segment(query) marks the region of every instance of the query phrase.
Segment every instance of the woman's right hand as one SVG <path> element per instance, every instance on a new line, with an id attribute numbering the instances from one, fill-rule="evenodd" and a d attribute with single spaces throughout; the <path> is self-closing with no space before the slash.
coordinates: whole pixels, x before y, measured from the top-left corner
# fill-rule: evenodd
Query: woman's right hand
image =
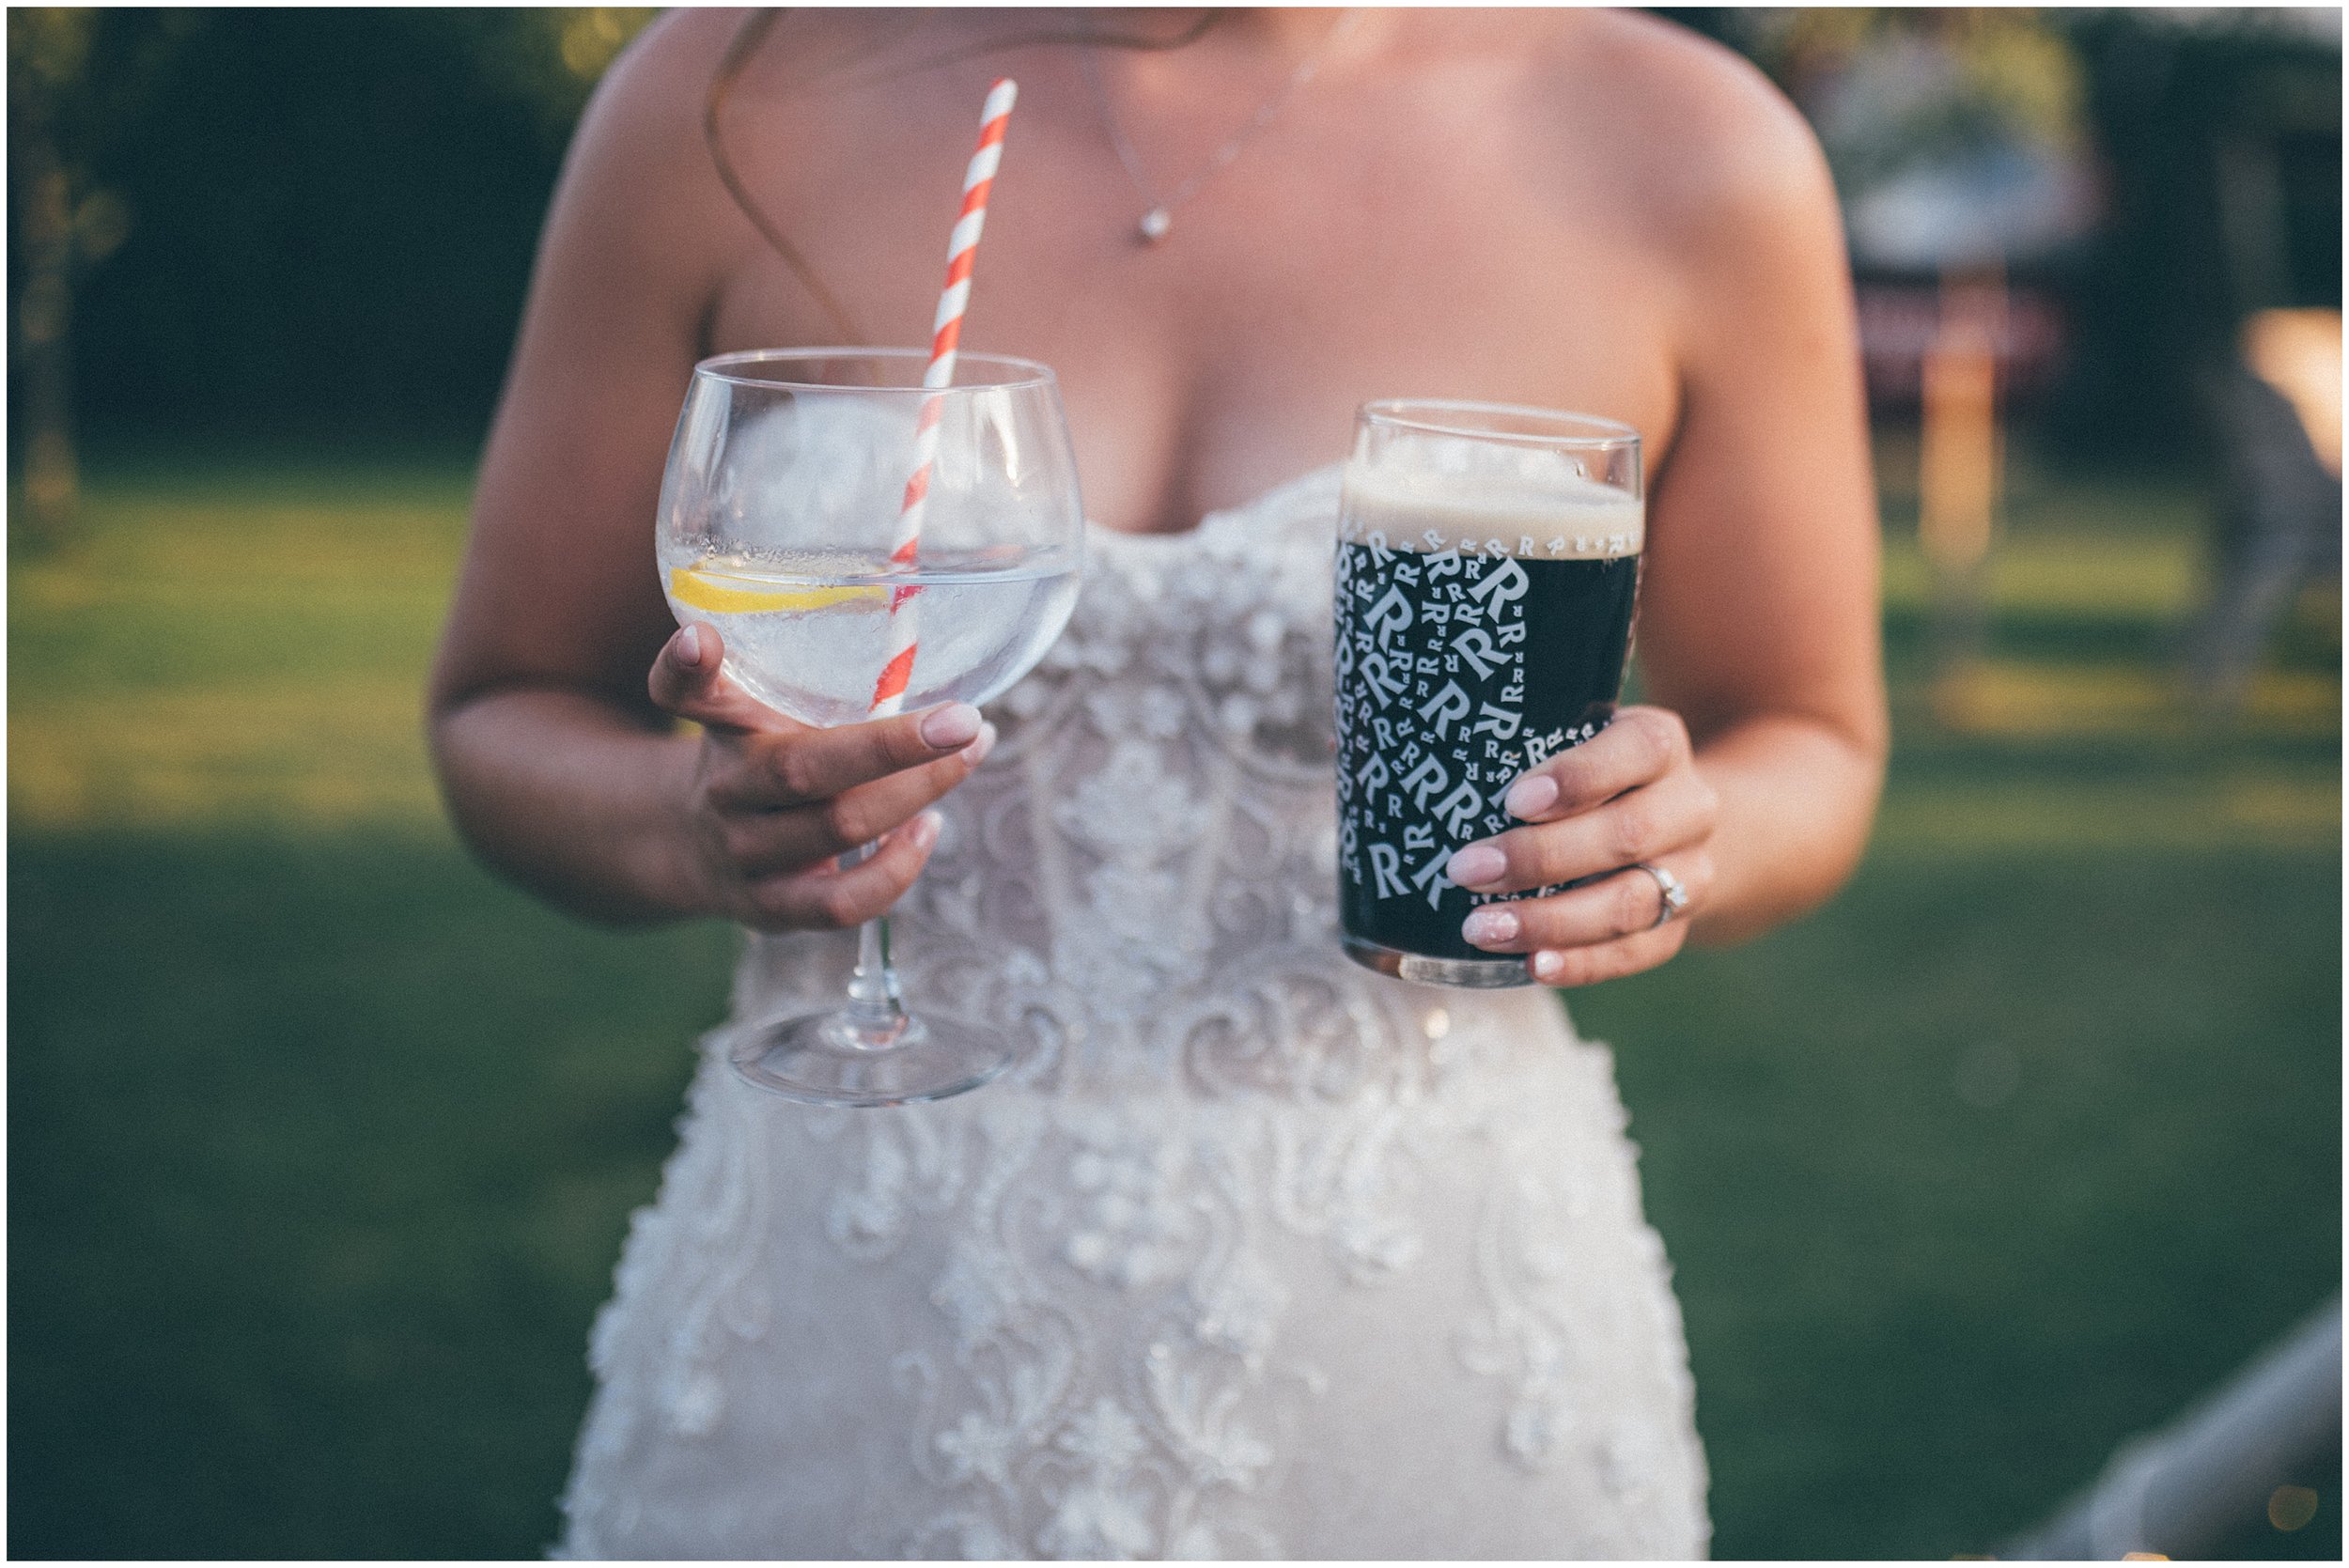
<path id="1" fill-rule="evenodd" d="M 722 640 L 712 628 L 689 625 L 671 637 L 653 664 L 647 690 L 659 707 L 704 726 L 684 810 L 683 903 L 696 912 L 714 913 L 763 931 L 838 929 L 884 914 L 914 881 L 937 840 L 941 818 L 926 809 L 971 775 L 995 743 L 995 728 L 967 704 L 826 729 L 797 723 L 759 703 L 723 675 Z M 848 870 L 837 868 L 839 855 L 878 840 L 876 853 Z"/>

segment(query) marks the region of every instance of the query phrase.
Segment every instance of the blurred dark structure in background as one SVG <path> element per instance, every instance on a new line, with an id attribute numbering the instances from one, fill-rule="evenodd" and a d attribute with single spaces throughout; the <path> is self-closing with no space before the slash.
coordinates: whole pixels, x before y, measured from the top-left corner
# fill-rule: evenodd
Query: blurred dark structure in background
<path id="1" fill-rule="evenodd" d="M 2341 13 L 2337 10 L 1897 10 L 1853 8 L 1677 13 L 1756 59 L 1807 112 L 1834 169 L 1850 241 L 1871 402 L 1880 430 L 1914 442 L 1917 538 L 1933 574 L 1934 711 L 1944 723 L 1964 726 L 1973 709 L 2011 434 L 2066 465 L 2192 474 L 2209 492 L 2205 602 L 2176 641 L 2185 691 L 2206 715 L 2231 713 L 2245 701 L 2263 649 L 2307 583 L 2340 571 Z"/>
<path id="2" fill-rule="evenodd" d="M 2232 354 L 2236 325 L 2254 310 L 2297 306 L 2340 307 L 2341 300 L 2341 136 L 2340 11 L 2106 12 L 2084 15 L 2071 25 L 2088 72 L 2090 115 L 2109 172 L 2109 223 L 2079 282 L 2080 350 L 2076 399 L 2059 427 L 2090 442 L 2135 450 L 2186 435 L 2195 417 L 2195 380 L 2214 360 Z"/>
<path id="3" fill-rule="evenodd" d="M 1916 247 L 1886 242 L 1870 255 L 1871 187 L 1898 184 L 1903 174 L 1988 147 L 1973 184 L 1952 190 L 1977 203 L 2020 197 L 2006 268 L 2024 305 L 2011 324 L 2017 365 L 2008 385 L 2046 433 L 2077 457 L 2170 462 L 2184 450 L 2207 451 L 2199 382 L 2213 361 L 2232 353 L 2236 327 L 2248 313 L 2273 307 L 2340 307 L 2341 298 L 2341 19 L 2338 10 L 2112 8 L 2077 11 L 1673 10 L 1664 13 L 1750 55 L 1812 112 L 1828 146 L 1855 233 L 1855 264 L 1877 347 L 1920 329 L 1896 303 L 1935 274 Z M 1879 70 L 1868 118 L 1839 138 L 1833 79 L 1861 52 L 1904 53 L 1890 34 L 1940 44 L 1957 81 L 1938 82 L 1930 70 Z M 2030 189 L 2061 179 L 2050 164 L 2070 159 L 2085 177 L 2083 223 L 2067 228 Z M 1880 406 L 1914 405 L 1916 382 L 1872 364 L 1872 389 Z M 1912 201 L 1902 215 L 1924 221 Z"/>
<path id="4" fill-rule="evenodd" d="M 614 9 L 11 9 L 8 18 L 11 195 L 16 242 L 10 247 L 12 462 L 24 462 L 41 337 L 70 324 L 71 407 L 82 430 L 101 441 L 180 440 L 257 444 L 478 438 L 508 353 L 538 225 L 572 125 L 596 78 L 650 11 Z M 117 241 L 63 274 L 42 275 L 43 198 Z"/>

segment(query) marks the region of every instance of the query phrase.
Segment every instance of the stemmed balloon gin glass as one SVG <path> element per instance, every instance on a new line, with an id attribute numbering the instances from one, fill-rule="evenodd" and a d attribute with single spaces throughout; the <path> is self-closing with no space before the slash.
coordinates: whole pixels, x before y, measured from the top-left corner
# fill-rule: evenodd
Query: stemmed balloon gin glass
<path id="1" fill-rule="evenodd" d="M 658 556 L 664 590 L 679 623 L 712 626 L 725 644 L 725 673 L 753 697 L 791 720 L 824 727 L 955 701 L 980 704 L 1001 693 L 1034 664 L 1065 627 L 1077 595 L 1084 529 L 1075 465 L 1055 378 L 1042 364 L 964 352 L 944 388 L 924 387 L 925 349 L 808 349 L 727 353 L 696 365 L 668 458 L 659 512 Z M 845 1004 L 833 1011 L 739 1026 L 728 1052 L 739 1075 L 759 1087 L 809 1103 L 876 1106 L 941 1098 L 984 1084 L 1019 1058 L 1020 1041 L 972 1021 L 908 1011 L 899 993 L 886 917 L 864 924 Z"/>

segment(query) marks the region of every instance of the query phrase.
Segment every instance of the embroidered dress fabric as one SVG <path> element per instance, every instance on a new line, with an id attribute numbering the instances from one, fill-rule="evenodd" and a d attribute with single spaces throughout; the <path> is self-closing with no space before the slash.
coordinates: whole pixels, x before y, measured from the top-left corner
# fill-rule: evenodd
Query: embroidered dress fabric
<path id="1" fill-rule="evenodd" d="M 1330 619 L 1338 472 L 1324 469 L 1170 537 L 1093 532 L 1085 589 L 1064 638 L 992 713 L 1003 737 L 986 767 L 944 802 L 941 846 L 894 919 L 913 1003 L 1028 1032 L 1036 1052 L 1006 1079 L 940 1104 L 868 1111 L 797 1106 L 737 1081 L 711 1035 L 658 1201 L 637 1215 L 590 1350 L 598 1383 L 567 1497 L 563 1556 L 685 1558 L 1698 1558 L 1706 1549 L 1705 1479 L 1679 1314 L 1659 1240 L 1645 1223 L 1608 1049 L 1579 1039 L 1548 991 L 1455 992 L 1405 985 L 1351 966 L 1336 947 Z M 832 1005 L 854 955 L 853 934 L 752 938 L 736 981 L 735 1017 L 763 1020 Z"/>

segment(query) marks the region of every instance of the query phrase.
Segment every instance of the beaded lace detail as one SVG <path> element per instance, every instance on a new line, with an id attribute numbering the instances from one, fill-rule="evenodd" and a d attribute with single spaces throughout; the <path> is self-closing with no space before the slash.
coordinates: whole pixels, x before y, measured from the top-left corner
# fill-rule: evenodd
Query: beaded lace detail
<path id="1" fill-rule="evenodd" d="M 1009 1079 L 941 1105 L 878 1111 L 816 1110 L 760 1095 L 706 1059 L 658 1204 L 639 1214 L 590 1353 L 599 1381 L 567 1502 L 566 1555 L 980 1557 L 1699 1556 L 1707 1536 L 1685 1350 L 1659 1244 L 1644 1223 L 1606 1050 L 1577 1040 L 1548 993 L 1451 993 L 1397 984 L 1349 966 L 1335 949 L 1329 619 L 1336 472 L 1322 470 L 1171 538 L 1094 534 L 1084 591 L 1066 634 L 994 711 L 1003 739 L 984 768 L 948 800 L 941 844 L 896 919 L 901 967 L 913 1003 L 1026 1032 L 1035 1051 Z M 736 1017 L 760 1019 L 830 1004 L 853 952 L 848 937 L 753 938 L 737 981 Z"/>

